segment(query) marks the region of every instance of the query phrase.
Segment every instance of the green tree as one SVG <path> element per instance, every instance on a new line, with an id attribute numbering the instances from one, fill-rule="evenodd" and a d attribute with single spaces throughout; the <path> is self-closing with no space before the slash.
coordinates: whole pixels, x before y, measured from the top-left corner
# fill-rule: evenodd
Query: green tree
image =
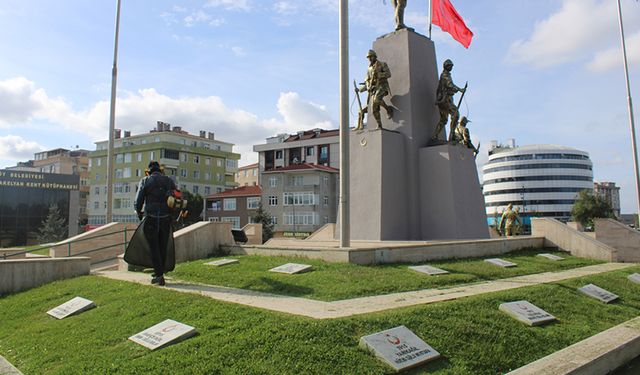
<path id="1" fill-rule="evenodd" d="M 187 200 L 187 216 L 181 220 L 183 224 L 183 226 L 187 226 L 202 220 L 202 217 L 201 217 L 204 206 L 204 202 L 202 197 L 198 194 L 194 195 L 188 191 L 182 191 L 183 199 Z"/>
<path id="2" fill-rule="evenodd" d="M 253 222 L 256 223 L 262 224 L 262 242 L 264 243 L 273 237 L 273 231 L 274 227 L 271 216 L 263 207 L 262 203 L 259 203 L 258 209 L 253 217 Z"/>
<path id="3" fill-rule="evenodd" d="M 571 212 L 572 220 L 580 223 L 584 226 L 593 226 L 593 218 L 615 218 L 613 210 L 609 203 L 599 196 L 593 194 L 591 190 L 583 190 L 579 192 L 574 204 Z"/>
<path id="4" fill-rule="evenodd" d="M 68 227 L 66 223 L 66 219 L 62 216 L 57 204 L 54 203 L 49 206 L 48 214 L 45 220 L 44 219 L 39 230 L 38 239 L 41 243 L 56 242 L 66 238 L 68 231 Z"/>

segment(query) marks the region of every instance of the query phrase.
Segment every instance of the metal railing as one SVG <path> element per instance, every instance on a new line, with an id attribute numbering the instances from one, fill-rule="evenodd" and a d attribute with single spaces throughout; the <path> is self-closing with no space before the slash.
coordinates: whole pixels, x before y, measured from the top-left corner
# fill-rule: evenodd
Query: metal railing
<path id="1" fill-rule="evenodd" d="M 65 244 L 47 244 L 33 249 L 7 254 L 2 254 L 0 258 L 4 260 L 10 258 L 40 251 L 48 248 L 59 247 L 65 245 L 67 246 L 67 255 L 62 257 L 71 257 L 72 244 L 75 244 L 99 238 L 123 233 L 124 238 L 124 242 L 113 243 L 108 245 L 79 252 L 72 255 L 75 256 L 79 256 L 119 246 L 123 246 L 123 253 L 129 242 L 128 233 L 133 230 L 125 227 L 124 229 L 117 231 L 84 238 L 74 240 L 70 241 Z M 114 257 L 112 258 L 104 259 L 91 263 L 101 263 L 108 260 L 118 259 Z"/>

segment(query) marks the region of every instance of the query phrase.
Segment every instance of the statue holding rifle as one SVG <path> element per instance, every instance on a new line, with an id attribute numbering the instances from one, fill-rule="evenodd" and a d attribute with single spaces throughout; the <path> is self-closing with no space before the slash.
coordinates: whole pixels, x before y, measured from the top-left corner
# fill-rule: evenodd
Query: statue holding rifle
<path id="1" fill-rule="evenodd" d="M 364 115 L 368 112 L 368 107 L 370 103 L 373 116 L 377 122 L 377 129 L 382 129 L 382 122 L 380 116 L 380 107 L 384 108 L 389 119 L 393 116 L 393 108 L 384 101 L 384 97 L 388 95 L 390 91 L 388 80 L 391 76 L 390 69 L 386 63 L 378 60 L 375 51 L 369 50 L 367 57 L 370 63 L 368 68 L 366 80 L 359 89 L 356 86 L 356 94 L 359 104 L 361 105 L 358 93 L 368 91 L 367 106 L 363 108 L 361 106 L 358 118 L 358 126 L 353 130 L 359 130 L 363 128 Z"/>
<path id="2" fill-rule="evenodd" d="M 440 118 L 437 124 L 435 133 L 433 135 L 431 140 L 436 140 L 441 131 L 443 131 L 449 117 L 451 116 L 449 137 L 449 141 L 453 140 L 454 129 L 458 123 L 459 115 L 459 107 L 467 88 L 467 83 L 464 88 L 460 88 L 453 83 L 451 73 L 454 63 L 448 59 L 443 64 L 443 70 L 441 74 L 436 94 L 436 105 L 438 106 L 440 114 Z M 461 92 L 462 94 L 457 107 L 453 101 L 453 97 L 457 92 Z"/>

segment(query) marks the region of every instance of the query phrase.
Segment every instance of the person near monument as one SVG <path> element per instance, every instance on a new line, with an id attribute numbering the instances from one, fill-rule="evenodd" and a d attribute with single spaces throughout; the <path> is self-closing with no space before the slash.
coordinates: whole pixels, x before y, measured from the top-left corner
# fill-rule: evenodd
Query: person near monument
<path id="1" fill-rule="evenodd" d="M 501 229 L 503 234 L 508 237 L 511 236 L 516 235 L 517 228 L 522 224 L 521 220 L 519 216 L 518 209 L 513 209 L 513 204 L 509 203 L 506 210 L 502 214 L 498 228 Z"/>
<path id="2" fill-rule="evenodd" d="M 167 248 L 172 235 L 171 225 L 172 217 L 170 208 L 167 203 L 167 199 L 171 191 L 178 189 L 173 180 L 167 176 L 163 175 L 158 161 L 151 161 L 148 166 L 148 175 L 140 181 L 135 201 L 135 209 L 139 219 L 143 221 L 143 232 L 149 245 L 149 248 L 154 270 L 153 278 L 151 282 L 153 284 L 165 285 L 164 273 L 166 268 Z"/>
<path id="3" fill-rule="evenodd" d="M 408 0 L 392 0 L 392 5 L 393 5 L 395 9 L 395 13 L 396 31 L 399 30 L 406 28 L 406 26 L 404 23 L 404 11 L 406 7 L 407 1 Z"/>
<path id="4" fill-rule="evenodd" d="M 438 107 L 440 114 L 440 118 L 436 126 L 436 130 L 431 139 L 435 141 L 442 130 L 444 129 L 450 116 L 451 117 L 449 137 L 450 142 L 453 138 L 454 127 L 457 125 L 459 117 L 459 112 L 457 107 L 453 101 L 453 97 L 457 92 L 461 92 L 464 94 L 466 92 L 466 88 L 460 88 L 453 83 L 451 74 L 454 64 L 449 58 L 443 62 L 443 70 L 440 77 L 436 95 L 436 104 Z"/>
<path id="5" fill-rule="evenodd" d="M 474 152 L 474 156 L 478 154 L 479 150 L 471 141 L 471 140 L 468 128 L 466 127 L 467 123 L 472 122 L 465 116 L 463 116 L 458 124 L 455 129 L 453 137 L 453 141 L 461 144 L 470 149 Z"/>
<path id="6" fill-rule="evenodd" d="M 366 80 L 359 91 L 361 92 L 368 91 L 367 107 L 363 108 L 359 118 L 363 118 L 368 109 L 368 105 L 371 104 L 372 113 L 377 123 L 376 129 L 382 129 L 382 124 L 380 114 L 381 105 L 385 110 L 389 119 L 393 116 L 393 108 L 384 101 L 384 97 L 390 93 L 390 89 L 388 80 L 391 76 L 390 70 L 387 64 L 377 59 L 377 55 L 375 51 L 369 50 L 367 57 L 370 63 L 368 68 Z M 363 122 L 359 121 L 359 126 Z M 357 131 L 362 128 L 356 128 Z"/>

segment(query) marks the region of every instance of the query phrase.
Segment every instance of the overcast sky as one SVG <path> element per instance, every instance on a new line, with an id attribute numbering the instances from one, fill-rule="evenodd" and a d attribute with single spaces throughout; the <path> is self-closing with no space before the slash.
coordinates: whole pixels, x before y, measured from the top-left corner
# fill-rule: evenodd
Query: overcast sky
<path id="1" fill-rule="evenodd" d="M 195 134 L 200 130 L 213 131 L 218 139 L 236 144 L 236 151 L 242 154 L 241 166 L 258 160 L 250 148 L 273 134 L 316 128 L 338 128 L 338 0 L 122 0 L 116 127 L 138 134 L 152 129 L 158 120 L 178 125 Z M 561 144 L 589 152 L 594 163 L 594 176 L 597 181 L 614 181 L 621 187 L 622 213 L 635 211 L 636 202 L 625 87 L 615 0 L 451 0 L 476 36 L 467 50 L 435 26 L 433 33 L 439 66 L 447 57 L 455 62 L 453 78 L 458 85 L 470 84 L 460 112 L 472 119 L 471 136 L 484 147 L 478 162 L 485 161 L 488 141 L 515 138 L 518 145 L 546 143 Z M 32 158 L 34 152 L 60 147 L 94 149 L 94 141 L 107 139 L 116 0 L 1 0 L 0 13 L 0 168 Z M 376 38 L 395 29 L 391 0 L 350 0 L 350 66 L 352 78 L 361 81 L 367 68 L 366 53 Z M 640 103 L 640 3 L 634 0 L 622 0 L 630 65 L 632 93 Z M 408 0 L 406 24 L 427 35 L 427 0 Z"/>

